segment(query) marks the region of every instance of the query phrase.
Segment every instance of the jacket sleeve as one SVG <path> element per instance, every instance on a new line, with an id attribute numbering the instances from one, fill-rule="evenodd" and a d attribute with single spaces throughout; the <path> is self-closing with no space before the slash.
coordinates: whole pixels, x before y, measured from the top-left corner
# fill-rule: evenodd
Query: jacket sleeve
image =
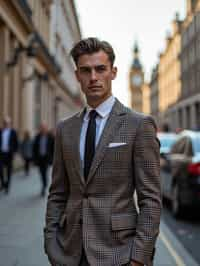
<path id="1" fill-rule="evenodd" d="M 68 193 L 68 179 L 66 169 L 64 164 L 62 148 L 62 143 L 61 128 L 62 124 L 60 123 L 57 128 L 56 136 L 55 141 L 55 149 L 53 161 L 52 178 L 52 182 L 49 190 L 49 194 L 47 203 L 46 218 L 46 226 L 44 230 L 45 236 L 47 238 L 49 238 L 54 237 L 59 223 L 60 218 L 63 213 L 64 209 L 66 205 Z"/>
<path id="2" fill-rule="evenodd" d="M 136 234 L 133 243 L 132 254 L 132 259 L 142 263 L 148 266 L 152 265 L 152 262 L 155 249 L 154 248 L 157 237 L 159 233 L 159 229 L 161 209 L 161 193 L 160 170 L 160 161 L 159 142 L 156 136 L 156 126 L 154 120 L 150 116 L 146 116 L 141 119 L 140 125 L 138 127 L 137 131 L 133 156 L 134 172 L 137 196 L 139 211 L 136 230 Z"/>

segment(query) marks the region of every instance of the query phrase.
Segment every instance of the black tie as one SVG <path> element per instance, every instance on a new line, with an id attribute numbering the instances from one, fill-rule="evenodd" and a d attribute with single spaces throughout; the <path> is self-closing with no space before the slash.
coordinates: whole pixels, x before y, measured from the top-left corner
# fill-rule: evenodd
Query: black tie
<path id="1" fill-rule="evenodd" d="M 95 151 L 95 147 L 96 129 L 96 119 L 97 113 L 95 110 L 91 110 L 89 114 L 90 118 L 88 125 L 86 136 L 85 147 L 84 164 L 84 174 L 85 180 L 87 179 L 91 165 L 94 155 Z"/>

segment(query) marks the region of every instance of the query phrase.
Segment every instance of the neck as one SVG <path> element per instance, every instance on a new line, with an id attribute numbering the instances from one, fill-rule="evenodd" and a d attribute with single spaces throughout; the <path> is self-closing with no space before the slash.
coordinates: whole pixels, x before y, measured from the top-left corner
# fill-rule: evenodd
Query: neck
<path id="1" fill-rule="evenodd" d="M 96 108 L 110 97 L 112 94 L 108 95 L 107 94 L 107 98 L 106 96 L 105 98 L 100 100 L 101 99 L 91 99 L 87 98 L 87 104 L 94 109 Z"/>

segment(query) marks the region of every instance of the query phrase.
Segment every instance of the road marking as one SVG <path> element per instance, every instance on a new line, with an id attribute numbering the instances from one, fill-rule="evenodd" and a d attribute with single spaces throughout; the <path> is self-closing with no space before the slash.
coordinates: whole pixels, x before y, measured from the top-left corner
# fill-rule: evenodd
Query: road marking
<path id="1" fill-rule="evenodd" d="M 161 231 L 159 235 L 160 239 L 161 239 L 171 255 L 175 261 L 177 266 L 186 266 L 186 265 L 181 258 L 176 252 L 175 250 L 165 235 L 162 231 Z"/>

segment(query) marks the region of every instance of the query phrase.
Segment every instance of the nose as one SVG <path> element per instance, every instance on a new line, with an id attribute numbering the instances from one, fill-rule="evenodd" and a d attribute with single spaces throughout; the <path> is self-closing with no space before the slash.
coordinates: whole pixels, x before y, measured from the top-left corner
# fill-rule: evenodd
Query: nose
<path id="1" fill-rule="evenodd" d="M 97 77 L 95 69 L 92 69 L 91 72 L 91 80 L 93 81 L 97 80 Z"/>

